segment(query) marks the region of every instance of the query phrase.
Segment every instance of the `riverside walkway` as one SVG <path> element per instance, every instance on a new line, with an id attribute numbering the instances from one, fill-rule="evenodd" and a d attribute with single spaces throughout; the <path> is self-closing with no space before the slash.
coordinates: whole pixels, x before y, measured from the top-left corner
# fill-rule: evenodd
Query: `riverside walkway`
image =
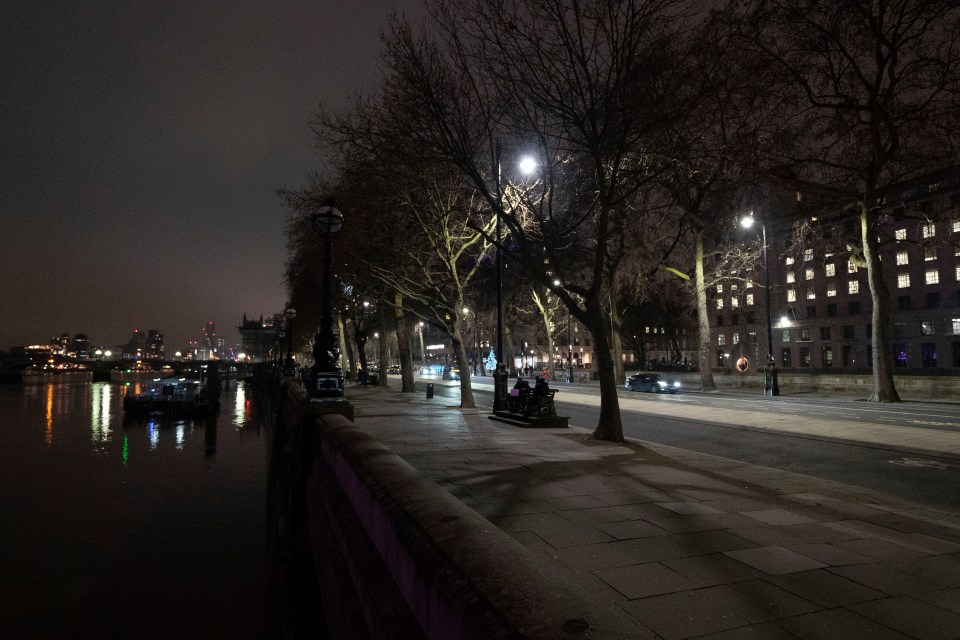
<path id="1" fill-rule="evenodd" d="M 482 410 L 459 410 L 449 399 L 402 393 L 395 389 L 349 387 L 347 394 L 356 411 L 355 425 L 480 516 L 524 546 L 527 560 L 568 578 L 600 610 L 632 621 L 635 638 L 762 638 L 772 640 L 830 638 L 960 638 L 960 527 L 956 514 L 937 512 L 874 491 L 640 441 L 621 445 L 588 441 L 586 429 L 523 429 L 491 421 Z M 793 430 L 827 428 L 805 418 L 771 417 L 756 413 L 711 411 L 710 421 L 732 420 L 759 428 Z M 884 442 L 902 435 L 894 428 L 864 430 L 860 424 L 845 437 Z M 951 449 L 955 434 L 936 434 L 949 442 L 910 442 L 904 447 L 924 450 Z M 570 637 L 605 637 L 588 631 Z"/>

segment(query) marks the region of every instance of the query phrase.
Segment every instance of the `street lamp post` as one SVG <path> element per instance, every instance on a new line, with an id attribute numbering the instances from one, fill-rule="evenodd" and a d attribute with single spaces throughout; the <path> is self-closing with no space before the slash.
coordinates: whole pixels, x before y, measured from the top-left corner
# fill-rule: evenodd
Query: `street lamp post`
<path id="1" fill-rule="evenodd" d="M 767 362 L 767 374 L 770 378 L 770 390 L 772 396 L 780 396 L 780 391 L 778 381 L 777 370 L 773 354 L 772 322 L 770 276 L 765 222 L 761 220 L 761 233 L 763 249 L 763 257 L 765 277 L 765 293 L 768 355 Z M 741 219 L 741 225 L 745 228 L 751 228 L 755 220 L 752 210 L 749 215 Z"/>
<path id="2" fill-rule="evenodd" d="M 284 368 L 284 375 L 292 376 L 295 375 L 295 363 L 292 354 L 293 330 L 293 321 L 296 315 L 296 311 L 292 306 L 288 306 L 284 312 L 287 322 L 286 332 L 288 336 L 287 353 Z"/>
<path id="3" fill-rule="evenodd" d="M 335 206 L 334 198 L 328 198 L 316 211 L 310 220 L 314 228 L 324 241 L 324 271 L 322 291 L 322 313 L 319 331 L 316 335 L 312 354 L 315 362 L 310 375 L 310 402 L 344 401 L 343 377 L 339 362 L 339 352 L 338 337 L 333 330 L 332 305 L 332 236 L 341 229 L 343 222 L 343 215 Z"/>

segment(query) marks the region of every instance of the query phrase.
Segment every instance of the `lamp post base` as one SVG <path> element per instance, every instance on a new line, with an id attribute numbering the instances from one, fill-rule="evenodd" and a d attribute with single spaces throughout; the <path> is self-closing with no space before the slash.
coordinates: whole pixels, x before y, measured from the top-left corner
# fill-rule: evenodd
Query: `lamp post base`
<path id="1" fill-rule="evenodd" d="M 493 412 L 505 411 L 507 407 L 507 384 L 508 374 L 504 365 L 498 363 L 492 375 L 494 379 L 494 395 Z"/>

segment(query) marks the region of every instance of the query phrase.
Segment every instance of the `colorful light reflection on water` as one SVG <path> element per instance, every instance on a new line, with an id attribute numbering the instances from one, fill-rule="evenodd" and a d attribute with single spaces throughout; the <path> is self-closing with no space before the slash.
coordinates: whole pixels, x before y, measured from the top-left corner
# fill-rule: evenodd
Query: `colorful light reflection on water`
<path id="1" fill-rule="evenodd" d="M 4 637 L 193 638 L 271 638 L 264 628 L 266 606 L 263 587 L 266 469 L 266 442 L 251 393 L 234 382 L 223 394 L 220 416 L 198 419 L 172 419 L 163 416 L 125 417 L 122 410 L 123 387 L 107 383 L 22 386 L 0 386 L 0 489 L 5 497 L 0 505 L 0 565 L 0 592 L 5 594 L 0 621 Z"/>

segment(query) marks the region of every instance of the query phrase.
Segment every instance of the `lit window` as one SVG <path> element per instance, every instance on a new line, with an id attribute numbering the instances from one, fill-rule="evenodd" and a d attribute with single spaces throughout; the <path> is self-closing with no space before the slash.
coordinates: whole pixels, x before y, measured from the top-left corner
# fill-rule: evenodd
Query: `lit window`
<path id="1" fill-rule="evenodd" d="M 848 294 L 855 294 L 859 293 L 859 281 L 853 280 L 848 282 Z"/>
<path id="2" fill-rule="evenodd" d="M 789 283 L 793 283 L 796 281 L 794 272 L 791 271 L 786 273 L 786 282 Z"/>
<path id="3" fill-rule="evenodd" d="M 748 289 L 753 288 L 753 282 L 748 280 L 746 283 L 745 287 Z"/>
<path id="4" fill-rule="evenodd" d="M 719 309 L 723 309 L 724 306 L 723 299 L 717 299 L 716 304 L 716 308 Z"/>
<path id="5" fill-rule="evenodd" d="M 928 223 L 921 226 L 921 237 L 925 239 L 932 238 L 935 236 L 935 223 Z"/>
<path id="6" fill-rule="evenodd" d="M 955 278 L 959 283 L 960 281 L 960 266 L 957 266 L 956 269 L 955 274 Z"/>
<path id="7" fill-rule="evenodd" d="M 782 329 L 781 341 L 785 343 L 790 341 L 790 329 Z"/>
<path id="8" fill-rule="evenodd" d="M 951 321 L 953 335 L 960 335 L 960 318 L 953 318 Z"/>
<path id="9" fill-rule="evenodd" d="M 809 268 L 805 270 L 805 279 L 807 280 L 811 280 L 815 278 L 815 271 L 813 268 Z"/>
<path id="10" fill-rule="evenodd" d="M 814 254 L 813 249 L 805 249 L 804 252 L 804 261 L 812 261 L 814 256 Z"/>
<path id="11" fill-rule="evenodd" d="M 896 254 L 896 264 L 901 266 L 909 264 L 909 259 L 907 251 L 898 251 Z"/>
<path id="12" fill-rule="evenodd" d="M 723 286 L 722 284 L 718 284 L 716 287 L 716 292 L 718 293 L 722 293 L 723 291 Z"/>
<path id="13" fill-rule="evenodd" d="M 785 264 L 788 266 L 794 264 L 794 258 L 792 257 L 786 257 L 785 260 Z"/>
<path id="14" fill-rule="evenodd" d="M 848 261 L 847 269 L 848 273 L 856 273 L 858 272 L 858 268 L 856 264 L 852 261 Z"/>
<path id="15" fill-rule="evenodd" d="M 718 337 L 718 346 L 724 346 L 726 342 L 725 338 L 725 334 L 719 334 Z"/>
<path id="16" fill-rule="evenodd" d="M 955 221 L 953 222 L 952 231 L 955 233 L 960 233 L 960 221 Z"/>
<path id="17" fill-rule="evenodd" d="M 732 344 L 736 345 L 740 343 L 740 335 L 737 331 L 732 334 Z"/>
<path id="18" fill-rule="evenodd" d="M 807 300 L 811 300 L 816 298 L 816 294 L 814 289 L 811 288 L 807 290 L 806 297 Z"/>
<path id="19" fill-rule="evenodd" d="M 732 297 L 730 301 L 730 304 L 731 308 L 738 308 L 739 305 L 738 298 L 734 297 Z"/>
<path id="20" fill-rule="evenodd" d="M 925 273 L 925 283 L 929 285 L 935 284 L 939 284 L 939 271 L 936 269 L 928 269 Z"/>
<path id="21" fill-rule="evenodd" d="M 909 274 L 898 274 L 897 279 L 897 284 L 898 288 L 908 288 L 910 285 L 910 278 Z"/>
<path id="22" fill-rule="evenodd" d="M 934 323 L 931 321 L 921 321 L 921 335 L 927 336 L 934 335 Z"/>
<path id="23" fill-rule="evenodd" d="M 937 259 L 936 247 L 932 245 L 925 245 L 923 251 L 924 261 L 932 261 Z"/>
<path id="24" fill-rule="evenodd" d="M 754 295 L 751 293 L 746 295 L 745 301 L 747 306 L 752 306 L 754 303 Z M 960 275 L 960 267 L 958 267 L 958 275 Z"/>
<path id="25" fill-rule="evenodd" d="M 794 289 L 791 289 L 787 290 L 787 301 L 790 302 L 795 302 L 796 300 L 796 292 Z"/>
<path id="26" fill-rule="evenodd" d="M 898 240 L 906 240 L 906 229 L 897 229 L 895 232 L 895 239 Z"/>
<path id="27" fill-rule="evenodd" d="M 828 288 L 826 293 L 827 297 L 833 297 L 837 296 L 837 289 L 835 285 L 832 285 Z"/>
<path id="28" fill-rule="evenodd" d="M 825 276 L 830 277 L 835 276 L 835 272 L 836 272 L 834 263 L 827 263 L 825 266 Z"/>

